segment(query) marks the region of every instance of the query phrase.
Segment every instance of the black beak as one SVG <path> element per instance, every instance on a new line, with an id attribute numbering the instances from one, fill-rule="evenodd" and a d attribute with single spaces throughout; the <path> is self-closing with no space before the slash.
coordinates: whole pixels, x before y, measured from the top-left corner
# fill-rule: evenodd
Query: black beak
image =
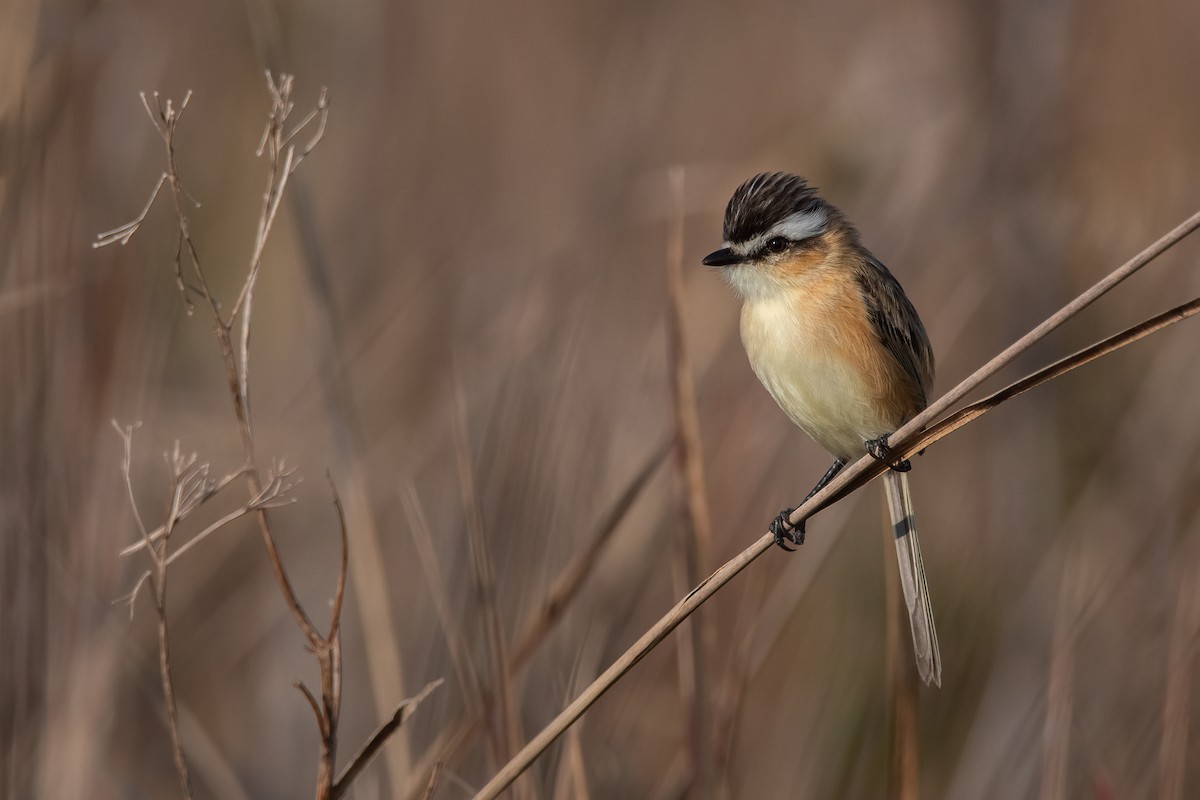
<path id="1" fill-rule="evenodd" d="M 721 248 L 705 257 L 702 263 L 707 266 L 714 267 L 720 267 L 738 264 L 743 262 L 744 258 L 734 252 L 729 248 Z"/>

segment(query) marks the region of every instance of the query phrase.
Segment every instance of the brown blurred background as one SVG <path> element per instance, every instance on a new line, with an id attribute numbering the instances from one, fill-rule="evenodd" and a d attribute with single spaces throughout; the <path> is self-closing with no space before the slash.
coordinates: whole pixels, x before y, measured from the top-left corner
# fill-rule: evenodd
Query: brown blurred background
<path id="1" fill-rule="evenodd" d="M 669 167 L 685 168 L 687 337 L 694 363 L 716 566 L 758 537 L 779 508 L 797 503 L 829 460 L 779 413 L 748 367 L 736 334 L 737 300 L 698 260 L 719 243 L 721 212 L 735 185 L 760 169 L 801 172 L 847 212 L 920 309 L 937 353 L 939 393 L 1200 206 L 1200 6 L 1192 2 L 910 2 L 322 3 L 6 2 L 0 5 L 0 408 L 0 796 L 60 798 L 177 797 L 158 681 L 153 609 L 145 596 L 132 623 L 119 603 L 144 565 L 116 554 L 137 535 L 120 480 L 121 443 L 108 421 L 140 422 L 132 474 L 144 514 L 160 519 L 167 479 L 160 454 L 177 439 L 223 474 L 241 453 L 210 320 L 186 315 L 173 276 L 174 222 L 164 195 L 130 245 L 93 251 L 90 240 L 136 215 L 163 167 L 161 146 L 136 93 L 194 94 L 177 141 L 195 240 L 212 282 L 230 304 L 248 263 L 265 173 L 254 154 L 268 105 L 263 69 L 295 73 L 299 108 L 330 87 L 329 133 L 289 186 L 256 296 L 252 380 L 260 453 L 299 466 L 298 503 L 274 514 L 288 568 L 312 614 L 322 616 L 336 576 L 336 521 L 323 473 L 328 469 L 346 499 L 352 540 L 341 764 L 400 700 L 439 676 L 446 679 L 355 785 L 354 798 L 399 797 L 419 784 L 423 754 L 478 699 L 455 669 L 447 641 L 458 630 L 482 683 L 492 680 L 454 450 L 456 382 L 465 400 L 473 480 L 498 583 L 497 608 L 509 642 L 611 504 L 673 430 L 666 345 Z M 1199 691 L 1194 688 L 1200 513 L 1200 329 L 1190 321 L 1000 408 L 927 452 L 912 475 L 946 670 L 943 688 L 918 693 L 920 786 L 927 797 L 1189 797 L 1200 789 Z M 888 793 L 890 702 L 885 680 L 884 576 L 895 557 L 882 546 L 878 492 L 873 486 L 812 520 L 804 549 L 764 556 L 705 606 L 713 712 L 731 726 L 697 785 L 674 635 L 583 718 L 574 744 L 539 759 L 522 791 L 544 797 L 876 797 Z M 290 683 L 316 673 L 272 580 L 251 522 L 239 521 L 172 569 L 169 619 L 184 738 L 199 797 L 310 797 L 318 743 L 310 711 Z M 673 572 L 684 524 L 677 465 L 667 459 L 623 521 L 563 619 L 511 685 L 528 739 L 685 591 Z M 1181 301 L 1200 290 L 1200 243 L 1187 241 L 1010 367 L 1009 378 Z M 483 737 L 447 762 L 436 798 L 466 797 L 497 767 Z M 404 496 L 419 498 L 435 546 L 438 580 L 421 567 Z M 188 524 L 192 530 L 245 500 L 237 486 Z M 434 583 L 449 597 L 449 618 L 438 621 Z"/>

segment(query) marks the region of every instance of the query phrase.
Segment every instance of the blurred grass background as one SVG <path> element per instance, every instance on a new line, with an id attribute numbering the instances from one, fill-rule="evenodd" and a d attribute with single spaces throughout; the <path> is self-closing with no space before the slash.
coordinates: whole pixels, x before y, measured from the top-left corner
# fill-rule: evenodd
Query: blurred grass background
<path id="1" fill-rule="evenodd" d="M 132 623 L 118 604 L 142 567 L 115 555 L 137 535 L 120 484 L 120 443 L 108 420 L 142 421 L 133 473 L 143 509 L 161 509 L 167 480 L 158 455 L 176 439 L 222 473 L 236 466 L 240 451 L 209 321 L 185 315 L 171 272 L 175 225 L 163 199 L 128 247 L 91 250 L 92 237 L 135 216 L 162 169 L 162 150 L 136 92 L 195 93 L 179 133 L 180 173 L 201 206 L 189 216 L 210 279 L 230 304 L 249 258 L 264 177 L 254 154 L 268 102 L 261 70 L 295 72 L 301 107 L 330 87 L 330 132 L 290 185 L 256 296 L 252 378 L 260 454 L 286 457 L 305 474 L 296 505 L 275 513 L 285 559 L 301 595 L 318 616 L 336 580 L 336 520 L 322 473 L 328 468 L 347 500 L 353 555 L 346 627 L 342 763 L 399 701 L 436 677 L 447 678 L 355 786 L 353 797 L 402 797 L 427 746 L 477 700 L 456 673 L 402 500 L 411 487 L 425 512 L 452 615 L 486 684 L 489 671 L 453 446 L 455 374 L 459 374 L 483 529 L 495 562 L 501 623 L 510 639 L 606 509 L 673 429 L 666 348 L 668 168 L 685 167 L 687 311 L 714 534 L 712 558 L 725 560 L 758 536 L 781 507 L 799 502 L 829 458 L 789 424 L 751 374 L 736 334 L 737 300 L 698 260 L 719 243 L 722 208 L 736 184 L 760 169 L 803 173 L 847 212 L 920 309 L 937 353 L 940 392 L 1200 205 L 1200 5 L 1184 2 L 853 2 L 445 3 L 7 2 L 0 6 L 0 367 L 4 421 L 0 469 L 0 792 L 9 797 L 171 797 L 177 792 L 159 696 L 153 617 L 147 602 Z M 919 693 L 921 788 L 932 798 L 1189 796 L 1200 790 L 1200 692 L 1193 691 L 1200 542 L 1200 380 L 1195 323 L 1186 323 L 1001 408 L 921 457 L 912 476 L 945 663 L 944 687 Z M 740 664 L 729 756 L 715 791 L 734 798 L 883 796 L 889 769 L 882 582 L 895 557 L 880 546 L 878 492 L 871 489 L 813 519 L 802 551 L 764 557 L 707 605 L 714 683 Z M 315 674 L 246 519 L 211 540 L 171 573 L 172 663 L 198 796 L 284 798 L 310 795 L 318 746 L 310 712 L 290 683 Z M 622 523 L 579 597 L 512 686 L 528 738 L 680 595 L 671 571 L 684 520 L 676 468 L 667 461 Z M 676 797 L 689 793 L 688 733 L 671 639 L 585 716 L 578 730 L 582 768 L 555 748 L 536 764 L 526 791 L 548 796 Z M 1010 367 L 1013 376 L 1197 293 L 1199 244 L 1187 241 Z M 437 797 L 465 797 L 496 769 L 481 738 L 446 766 Z M 243 500 L 232 495 L 205 512 L 214 518 Z"/>

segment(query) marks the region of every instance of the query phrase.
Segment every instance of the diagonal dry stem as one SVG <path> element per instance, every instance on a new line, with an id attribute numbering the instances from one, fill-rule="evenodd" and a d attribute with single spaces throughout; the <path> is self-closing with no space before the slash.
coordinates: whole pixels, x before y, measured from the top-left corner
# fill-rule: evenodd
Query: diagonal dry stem
<path id="1" fill-rule="evenodd" d="M 332 789 L 331 798 L 335 800 L 343 795 L 357 776 L 367 765 L 387 740 L 415 711 L 418 705 L 444 682 L 442 678 L 429 683 L 416 695 L 401 702 L 389 719 L 382 723 L 338 777 Z"/>
<path id="2" fill-rule="evenodd" d="M 477 793 L 476 798 L 482 800 L 496 797 L 597 700 L 704 602 L 746 567 L 773 546 L 773 535 L 768 532 L 724 565 L 685 596 L 537 735 Z M 1200 226 L 1200 211 L 1185 221 L 1083 293 L 988 362 L 892 435 L 897 447 L 907 453 L 910 443 L 906 440 L 949 410 L 952 405 L 972 391 L 1027 349 Z M 824 489 L 800 505 L 791 516 L 791 523 L 798 524 L 839 496 L 870 481 L 869 471 L 879 464 L 871 456 L 864 456 L 846 469 Z"/>

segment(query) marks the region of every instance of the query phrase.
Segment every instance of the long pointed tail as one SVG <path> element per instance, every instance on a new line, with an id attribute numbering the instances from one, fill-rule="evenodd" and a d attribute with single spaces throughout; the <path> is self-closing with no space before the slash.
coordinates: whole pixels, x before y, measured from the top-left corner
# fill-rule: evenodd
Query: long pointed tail
<path id="1" fill-rule="evenodd" d="M 884 476 L 885 490 L 895 537 L 901 582 L 910 622 L 918 670 L 925 683 L 941 686 L 941 660 L 909 488 L 907 473 L 890 470 Z"/>

